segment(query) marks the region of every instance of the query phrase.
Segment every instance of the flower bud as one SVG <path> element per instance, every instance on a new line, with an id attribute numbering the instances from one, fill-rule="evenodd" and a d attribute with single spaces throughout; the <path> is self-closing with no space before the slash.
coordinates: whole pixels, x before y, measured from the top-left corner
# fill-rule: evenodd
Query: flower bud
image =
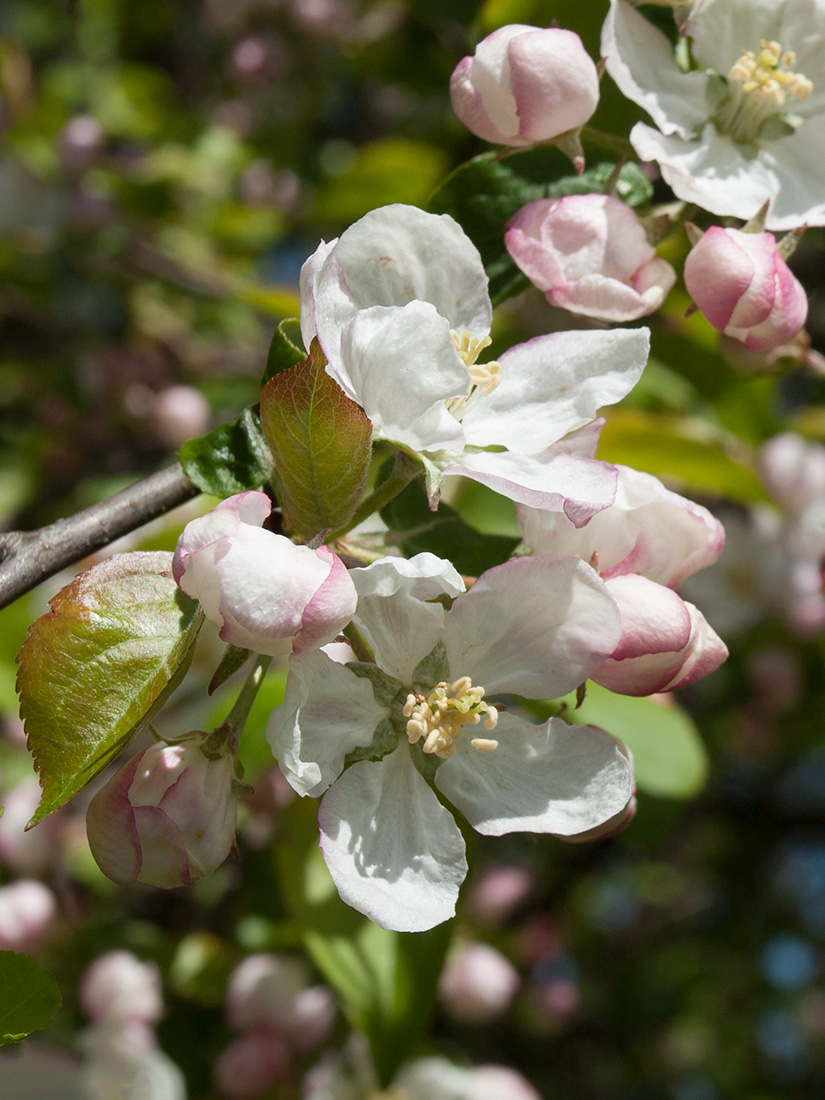
<path id="1" fill-rule="evenodd" d="M 744 343 L 748 349 L 770 350 L 788 342 L 802 329 L 806 319 L 808 306 L 805 291 L 778 252 L 775 237 L 771 232 L 754 233 L 714 226 L 707 230 L 689 253 L 684 266 L 685 284 L 697 307 L 717 330 Z"/>
<path id="2" fill-rule="evenodd" d="M 439 993 L 442 1003 L 453 1018 L 465 1023 L 478 1024 L 494 1020 L 507 1009 L 520 984 L 518 972 L 500 952 L 480 941 L 467 944 L 447 960 L 439 980 Z"/>
<path id="3" fill-rule="evenodd" d="M 764 443 L 757 453 L 757 468 L 763 483 L 778 504 L 796 517 L 802 515 L 810 506 L 825 499 L 825 448 L 822 444 L 807 440 L 793 432 L 784 432 L 772 437 Z"/>
<path id="4" fill-rule="evenodd" d="M 57 913 L 57 905 L 53 894 L 45 885 L 36 880 L 22 879 L 0 888 L 0 949 L 22 952 L 34 950 L 52 925 Z"/>
<path id="5" fill-rule="evenodd" d="M 657 257 L 636 214 L 623 201 L 608 195 L 587 194 L 531 201 L 508 222 L 505 244 L 513 260 L 550 302 L 578 314 L 615 322 L 627 321 L 649 314 L 659 308 L 677 278 L 670 264 Z"/>
<path id="6" fill-rule="evenodd" d="M 456 115 L 473 133 L 489 142 L 513 146 L 524 146 L 551 139 L 585 124 L 595 111 L 599 97 L 599 84 L 596 68 L 575 32 L 557 28 L 543 29 L 517 24 L 500 28 L 481 41 L 472 57 L 465 57 L 454 70 L 450 83 L 451 104 Z"/>
<path id="7" fill-rule="evenodd" d="M 317 647 L 333 640 L 352 617 L 356 604 L 355 588 L 342 561 L 325 546 L 315 549 L 296 545 L 286 538 L 261 527 L 271 510 L 270 500 L 263 492 L 249 491 L 226 499 L 206 515 L 187 524 L 178 541 L 173 560 L 173 576 L 184 592 L 200 601 L 205 616 L 219 626 L 222 640 L 264 655 L 281 656 Z"/>
<path id="8" fill-rule="evenodd" d="M 290 1064 L 289 1049 L 285 1039 L 277 1032 L 259 1031 L 246 1034 L 232 1041 L 220 1054 L 215 1065 L 215 1080 L 221 1093 L 232 1100 L 250 1100 L 259 1096 L 285 1076 Z"/>
<path id="9" fill-rule="evenodd" d="M 697 609 L 668 588 L 634 573 L 606 580 L 607 587 L 619 606 L 622 624 L 622 637 L 614 652 L 591 676 L 594 681 L 616 693 L 639 696 L 685 687 L 716 669 L 728 656 L 727 648 Z"/>
<path id="10" fill-rule="evenodd" d="M 101 956 L 88 966 L 81 977 L 79 988 L 79 1000 L 84 1013 L 92 1022 L 110 1024 L 134 1022 L 150 1025 L 156 1024 L 161 1017 L 163 1009 L 160 974 L 154 963 L 143 963 L 128 950 L 114 950 Z"/>
<path id="11" fill-rule="evenodd" d="M 226 859 L 234 842 L 238 798 L 234 789 L 236 758 L 227 751 L 216 759 L 208 759 L 201 747 L 206 734 L 196 734 L 177 744 L 158 743 L 138 753 L 92 798 L 87 815 L 87 834 L 92 854 L 105 875 L 120 885 L 137 881 L 164 888 L 188 885 L 216 869 Z"/>
<path id="12" fill-rule="evenodd" d="M 300 960 L 273 954 L 255 954 L 244 959 L 232 973 L 227 991 L 226 1012 L 228 1025 L 238 1031 L 266 1030 L 279 1032 L 289 1037 L 293 1046 L 305 1050 L 317 1045 L 326 1038 L 334 1022 L 337 1007 L 330 990 L 323 986 L 310 986 L 307 970 Z"/>

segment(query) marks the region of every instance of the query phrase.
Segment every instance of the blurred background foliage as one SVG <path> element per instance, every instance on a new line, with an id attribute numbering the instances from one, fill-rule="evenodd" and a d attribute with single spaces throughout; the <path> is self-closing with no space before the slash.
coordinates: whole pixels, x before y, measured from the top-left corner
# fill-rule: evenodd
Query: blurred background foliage
<path id="1" fill-rule="evenodd" d="M 0 521 L 9 530 L 47 524 L 174 460 L 177 447 L 256 402 L 269 339 L 279 320 L 297 313 L 297 275 L 305 256 L 371 208 L 391 201 L 424 205 L 448 172 L 484 149 L 451 116 L 446 88 L 452 68 L 480 36 L 509 21 L 570 26 L 595 58 L 606 4 L 558 0 L 374 0 L 5 0 L 0 7 Z M 608 416 L 600 456 L 648 470 L 722 512 L 734 536 L 704 610 L 732 647 L 729 664 L 681 695 L 682 712 L 651 701 L 624 716 L 593 692 L 588 718 L 629 737 L 639 760 L 639 814 L 621 837 L 578 849 L 542 837 L 468 838 L 475 855 L 453 941 L 481 938 L 501 949 L 521 971 L 522 987 L 507 1012 L 490 1024 L 462 1024 L 438 1007 L 427 1033 L 428 1005 L 408 1053 L 435 1049 L 459 1061 L 500 1061 L 520 1068 L 548 1100 L 775 1100 L 825 1094 L 825 686 L 822 629 L 801 630 L 783 615 L 782 590 L 768 593 L 754 579 L 766 551 L 749 526 L 754 505 L 781 516 L 757 473 L 755 450 L 780 430 L 825 440 L 825 375 L 815 369 L 825 341 L 823 232 L 810 231 L 792 264 L 810 293 L 812 354 L 771 364 L 724 346 L 699 314 L 684 319 L 689 300 L 679 284 L 653 325 L 652 360 L 635 392 Z M 241 748 L 253 794 L 239 831 L 242 857 L 187 893 L 115 888 L 100 876 L 85 847 L 81 807 L 67 810 L 58 824 L 61 845 L 35 869 L 58 892 L 62 932 L 41 954 L 63 988 L 64 1007 L 43 1039 L 68 1048 L 81 1023 L 72 987 L 83 966 L 105 949 L 124 945 L 161 964 L 170 996 L 161 1042 L 185 1070 L 193 1097 L 214 1097 L 210 1059 L 228 1036 L 220 1010 L 229 969 L 248 950 L 301 950 L 301 905 L 285 894 L 290 859 L 271 857 L 304 827 L 305 806 L 289 802 L 273 773 L 263 725 L 283 690 L 283 671 L 272 672 Z M 0 614 L 1 788 L 6 794 L 31 773 L 16 716 L 14 657 L 29 625 L 62 582 L 57 579 Z M 498 311 L 492 352 L 570 321 L 529 290 Z M 231 704 L 230 688 L 206 704 L 203 688 L 219 652 L 206 646 L 198 661 L 204 675 L 181 688 L 164 720 L 174 729 L 220 719 Z M 473 484 L 451 501 L 466 521 L 491 534 L 517 535 L 511 506 Z M 594 129 L 624 139 L 640 113 L 605 78 Z M 514 867 L 528 885 L 509 910 L 493 914 L 477 901 L 487 876 Z M 189 508 L 144 532 L 129 547 L 171 549 Z M 681 231 L 665 238 L 660 252 L 679 267 L 689 245 Z M 617 147 L 595 135 L 585 140 L 589 164 L 609 156 Z M 4 855 L 0 880 L 9 883 L 21 867 Z M 298 1095 L 287 1081 L 273 1097 Z M 670 198 L 656 179 L 654 201 Z"/>

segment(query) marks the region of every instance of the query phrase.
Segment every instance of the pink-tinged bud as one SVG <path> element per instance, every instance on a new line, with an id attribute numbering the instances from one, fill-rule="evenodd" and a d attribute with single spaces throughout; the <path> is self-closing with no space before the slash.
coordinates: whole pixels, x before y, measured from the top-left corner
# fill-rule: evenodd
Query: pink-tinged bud
<path id="1" fill-rule="evenodd" d="M 45 885 L 35 880 L 22 879 L 0 888 L 0 949 L 21 952 L 26 952 L 36 949 L 48 932 L 57 915 L 57 905 L 53 894 Z"/>
<path id="2" fill-rule="evenodd" d="M 164 389 L 154 397 L 150 413 L 150 421 L 152 429 L 160 442 L 172 449 L 179 449 L 188 439 L 205 434 L 211 426 L 211 411 L 207 401 L 203 394 L 192 386 L 176 385 Z"/>
<path id="3" fill-rule="evenodd" d="M 316 549 L 298 545 L 261 527 L 271 511 L 271 502 L 264 492 L 250 491 L 226 499 L 206 515 L 187 524 L 178 541 L 173 560 L 173 576 L 182 590 L 199 601 L 205 615 L 219 627 L 222 640 L 263 655 L 282 656 L 331 643 L 351 618 L 357 601 L 354 585 L 342 561 L 324 545 Z"/>
<path id="4" fill-rule="evenodd" d="M 161 980 L 157 966 L 153 963 L 143 963 L 128 950 L 115 950 L 102 955 L 87 967 L 80 979 L 79 1000 L 84 1013 L 94 1023 L 118 1024 L 133 1022 L 152 1026 L 160 1020 L 163 1010 Z"/>
<path id="5" fill-rule="evenodd" d="M 466 904 L 474 920 L 490 926 L 497 926 L 505 923 L 526 900 L 532 891 L 534 884 L 534 876 L 527 868 L 515 865 L 505 865 L 489 868 L 481 872 L 473 882 L 467 894 Z"/>
<path id="6" fill-rule="evenodd" d="M 825 448 L 822 444 L 807 440 L 794 432 L 785 432 L 771 438 L 762 446 L 757 454 L 757 468 L 764 485 L 779 505 L 795 516 L 801 515 L 809 506 L 825 500 Z"/>
<path id="7" fill-rule="evenodd" d="M 596 68 L 575 32 L 556 28 L 541 29 L 525 25 L 509 25 L 495 31 L 480 42 L 474 55 L 466 57 L 456 66 L 450 81 L 451 104 L 456 115 L 470 131 L 489 142 L 513 146 L 524 146 L 552 139 L 584 125 L 595 111 L 599 98 L 599 82 Z"/>
<path id="8" fill-rule="evenodd" d="M 233 971 L 229 981 L 226 1002 L 226 1015 L 229 1026 L 238 1032 L 264 1028 L 288 1028 L 291 1022 L 295 1003 L 300 993 L 308 987 L 309 981 L 307 969 L 300 960 L 283 955 L 261 953 L 248 956 Z"/>
<path id="9" fill-rule="evenodd" d="M 447 1012 L 455 1019 L 465 1023 L 478 1024 L 494 1020 L 505 1012 L 520 984 L 519 974 L 509 961 L 497 950 L 482 942 L 473 942 L 466 945 L 447 959 L 439 980 L 439 996 Z"/>
<path id="10" fill-rule="evenodd" d="M 0 803 L 5 807 L 0 822 L 0 865 L 24 875 L 38 876 L 60 856 L 58 833 L 60 822 L 60 815 L 50 817 L 28 832 L 23 831 L 36 810 L 43 792 L 34 776 L 23 780 L 14 787 L 0 794 Z"/>
<path id="11" fill-rule="evenodd" d="M 616 693 L 639 696 L 683 688 L 716 669 L 728 656 L 727 648 L 695 607 L 684 601 L 672 590 L 638 575 L 630 574 L 606 580 L 607 587 L 617 603 L 621 614 L 623 633 L 615 652 L 590 676 L 594 681 Z"/>
<path id="12" fill-rule="evenodd" d="M 276 1032 L 261 1031 L 247 1034 L 236 1039 L 225 1048 L 218 1058 L 215 1067 L 215 1081 L 222 1095 L 232 1100 L 250 1100 L 261 1095 L 286 1074 L 290 1064 L 289 1049 L 284 1038 Z"/>
<path id="13" fill-rule="evenodd" d="M 771 350 L 786 343 L 799 333 L 806 321 L 808 305 L 805 291 L 778 252 L 775 237 L 770 232 L 754 233 L 714 226 L 706 231 L 688 255 L 684 267 L 685 285 L 697 307 L 717 330 L 744 343 L 748 349 Z"/>
<path id="14" fill-rule="evenodd" d="M 615 197 L 597 193 L 531 201 L 508 222 L 505 244 L 513 260 L 550 303 L 578 314 L 615 322 L 628 321 L 651 313 L 660 307 L 677 278 L 672 266 L 658 257 L 648 241 L 643 225 L 632 209 Z"/>
<path id="15" fill-rule="evenodd" d="M 158 743 L 138 753 L 92 798 L 87 815 L 87 834 L 92 854 L 105 875 L 120 885 L 137 881 L 164 888 L 188 885 L 215 870 L 226 858 L 234 843 L 238 797 L 235 790 L 236 757 L 228 752 L 215 759 L 207 758 L 201 747 L 206 734 L 193 734 L 191 738 L 173 745 Z"/>

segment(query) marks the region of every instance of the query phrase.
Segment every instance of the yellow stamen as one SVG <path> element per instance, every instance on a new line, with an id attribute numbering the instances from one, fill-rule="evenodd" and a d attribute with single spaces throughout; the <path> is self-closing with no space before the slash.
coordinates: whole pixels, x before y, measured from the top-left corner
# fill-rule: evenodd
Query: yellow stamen
<path id="1" fill-rule="evenodd" d="M 497 727 L 498 710 L 483 701 L 484 688 L 473 685 L 471 679 L 465 675 L 452 683 L 440 682 L 428 696 L 409 693 L 402 714 L 408 719 L 406 730 L 409 741 L 414 744 L 423 739 L 423 752 L 445 759 L 455 753 L 455 741 L 464 726 L 479 724 L 485 714 L 484 727 L 488 731 Z M 471 743 L 480 753 L 494 750 L 499 743 L 493 739 L 474 738 Z"/>
<path id="2" fill-rule="evenodd" d="M 778 108 L 783 106 L 787 95 L 802 99 L 807 98 L 813 88 L 812 82 L 802 74 L 794 72 L 789 68 L 797 61 L 794 51 L 782 51 L 781 44 L 775 41 L 759 40 L 759 54 L 746 50 L 730 69 L 728 80 L 741 84 L 743 92 L 751 96 L 757 101 L 770 104 Z"/>
<path id="3" fill-rule="evenodd" d="M 476 362 L 479 355 L 492 341 L 489 337 L 477 338 L 472 336 L 468 330 L 464 330 L 460 333 L 451 329 L 451 334 L 456 350 L 470 371 L 471 388 L 467 395 L 449 399 L 446 403 L 447 409 L 459 420 L 480 398 L 489 394 L 498 386 L 501 378 L 501 368 L 496 360 L 481 365 Z"/>

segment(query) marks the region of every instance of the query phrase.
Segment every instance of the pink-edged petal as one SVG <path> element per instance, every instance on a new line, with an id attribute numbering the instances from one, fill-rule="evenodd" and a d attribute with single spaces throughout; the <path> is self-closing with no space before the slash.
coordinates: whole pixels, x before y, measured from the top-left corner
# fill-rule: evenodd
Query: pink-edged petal
<path id="1" fill-rule="evenodd" d="M 554 289 L 548 295 L 549 302 L 579 315 L 588 316 L 616 323 L 637 319 L 655 311 L 663 303 L 666 292 L 662 287 L 650 288 L 645 296 L 631 286 L 600 274 L 586 274 L 574 282 Z"/>
<path id="2" fill-rule="evenodd" d="M 647 361 L 649 346 L 649 329 L 640 328 L 627 330 L 558 332 L 538 337 L 512 348 L 500 357 L 501 381 L 495 390 L 469 410 L 462 421 L 468 445 L 480 446 L 502 445 L 517 454 L 537 454 L 569 433 L 593 421 L 600 407 L 615 403 L 627 394 L 637 382 Z"/>
<path id="3" fill-rule="evenodd" d="M 142 852 L 142 861 L 138 879 L 145 884 L 167 889 L 182 885 L 189 886 L 193 881 L 186 849 L 177 825 L 159 806 L 139 806 L 134 810 L 136 827 L 141 838 Z"/>
<path id="4" fill-rule="evenodd" d="M 570 726 L 558 717 L 536 726 L 508 713 L 501 714 L 494 735 L 499 742 L 496 750 L 480 753 L 473 748 L 469 737 L 458 738 L 456 754 L 443 762 L 436 774 L 436 787 L 459 809 L 478 832 L 494 836 L 523 831 L 570 836 L 597 827 L 621 811 L 631 799 L 633 783 L 632 768 L 613 737 L 592 726 Z"/>
<path id="5" fill-rule="evenodd" d="M 617 661 L 650 654 L 671 654 L 681 651 L 689 642 L 691 631 L 691 621 L 689 613 L 682 599 L 671 589 L 638 575 L 628 574 L 607 581 L 607 589 L 616 601 L 622 618 L 622 636 L 611 657 Z"/>
<path id="6" fill-rule="evenodd" d="M 135 823 L 134 814 L 129 798 L 129 791 L 144 752 L 143 750 L 126 763 L 95 795 L 90 803 L 86 818 L 87 837 L 94 859 L 105 875 L 113 881 L 121 885 L 134 882 L 140 871 L 142 855 L 140 839 Z"/>
<path id="7" fill-rule="evenodd" d="M 421 553 L 410 559 L 384 557 L 366 568 L 350 571 L 358 593 L 358 606 L 353 620 L 372 648 L 377 662 L 383 670 L 404 684 L 411 684 L 413 672 L 419 661 L 431 651 L 441 637 L 445 611 L 440 603 L 433 602 L 443 595 L 454 596 L 464 591 L 464 582 L 451 564 L 429 553 Z"/>
<path id="8" fill-rule="evenodd" d="M 596 67 L 586 52 L 579 36 L 573 31 L 555 28 L 534 28 L 511 38 L 507 48 L 510 71 L 510 84 L 517 108 L 520 135 L 532 141 L 545 141 L 565 132 L 583 126 L 595 112 L 599 99 L 599 81 Z"/>
<path id="9" fill-rule="evenodd" d="M 504 690 L 536 698 L 557 698 L 578 686 L 614 651 L 622 632 L 617 606 L 594 570 L 576 558 L 545 555 L 538 557 L 516 559 L 485 572 L 468 593 L 458 599 L 446 616 L 444 638 L 452 677 L 469 676 L 490 695 Z"/>
<path id="10" fill-rule="evenodd" d="M 344 563 L 324 545 L 314 551 L 318 560 L 330 562 L 330 571 L 304 609 L 302 617 L 302 625 L 293 643 L 294 652 L 299 653 L 330 643 L 351 619 L 357 605 L 357 596 L 354 584 Z"/>
<path id="11" fill-rule="evenodd" d="M 485 140 L 495 144 L 530 144 L 526 139 L 519 139 L 516 133 L 518 123 L 513 97 L 498 96 L 491 104 L 491 108 L 500 116 L 502 103 L 510 105 L 509 115 L 503 120 L 509 132 L 501 130 L 485 106 L 484 99 L 475 83 L 480 83 L 474 70 L 474 59 L 468 56 L 462 59 L 454 70 L 450 80 L 450 97 L 452 109 L 456 115 L 470 131 Z"/>
<path id="12" fill-rule="evenodd" d="M 617 474 L 613 465 L 567 451 L 563 440 L 559 445 L 551 446 L 544 454 L 528 455 L 506 452 L 469 451 L 445 464 L 444 476 L 461 475 L 482 483 L 514 501 L 535 507 L 564 512 L 575 526 L 583 526 L 597 513 L 612 504 L 615 498 Z"/>
<path id="13" fill-rule="evenodd" d="M 464 841 L 450 813 L 443 806 L 412 763 L 409 746 L 402 742 L 394 752 L 378 762 L 362 761 L 351 766 L 322 799 L 318 815 L 323 855 L 342 900 L 382 927 L 399 931 L 424 931 L 453 917 L 459 888 L 467 872 Z"/>
<path id="14" fill-rule="evenodd" d="M 291 657 L 284 701 L 270 716 L 267 735 L 272 751 L 289 783 L 300 795 L 316 797 L 325 792 L 341 773 L 346 755 L 355 748 L 369 746 L 377 726 L 388 717 L 388 710 L 377 703 L 369 680 L 357 676 L 346 666 L 333 661 L 319 650 Z"/>

